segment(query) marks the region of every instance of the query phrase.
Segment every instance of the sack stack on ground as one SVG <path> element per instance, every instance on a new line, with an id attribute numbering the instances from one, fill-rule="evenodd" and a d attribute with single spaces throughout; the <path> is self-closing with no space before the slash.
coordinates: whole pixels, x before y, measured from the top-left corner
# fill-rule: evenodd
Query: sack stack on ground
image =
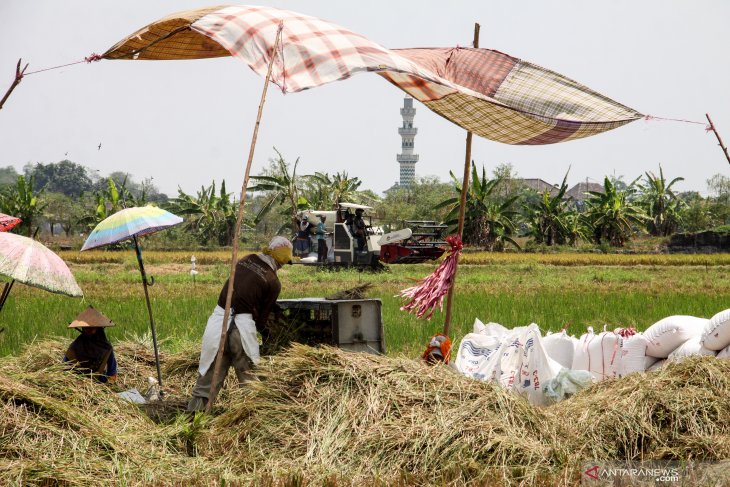
<path id="1" fill-rule="evenodd" d="M 479 380 L 498 382 L 504 387 L 524 395 L 534 404 L 543 405 L 562 400 L 594 382 L 621 378 L 633 373 L 658 370 L 668 362 L 678 362 L 693 356 L 716 356 L 720 358 L 730 358 L 730 309 L 719 312 L 709 319 L 683 315 L 669 316 L 653 324 L 643 333 L 637 333 L 634 328 L 619 328 L 595 333 L 591 326 L 579 339 L 570 335 L 564 330 L 542 336 L 536 324 L 510 329 L 496 323 L 484 323 L 476 319 L 471 333 L 463 338 L 455 355 L 454 368 L 463 374 Z"/>

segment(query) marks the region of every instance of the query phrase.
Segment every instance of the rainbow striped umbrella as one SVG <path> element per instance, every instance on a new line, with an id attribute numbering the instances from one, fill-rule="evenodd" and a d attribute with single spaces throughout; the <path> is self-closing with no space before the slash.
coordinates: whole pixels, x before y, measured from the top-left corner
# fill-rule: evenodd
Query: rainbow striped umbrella
<path id="1" fill-rule="evenodd" d="M 123 209 L 107 218 L 98 224 L 91 233 L 82 247 L 81 251 L 116 243 L 153 233 L 181 223 L 183 219 L 173 214 L 153 206 L 143 206 Z"/>
<path id="2" fill-rule="evenodd" d="M 13 279 L 11 283 L 6 283 L 0 296 L 0 310 L 12 288 L 12 282 L 17 281 L 30 286 L 39 288 L 51 292 L 76 297 L 82 296 L 83 294 L 70 270 L 64 261 L 56 254 L 41 243 L 28 237 L 0 231 L 0 274 Z"/>
<path id="3" fill-rule="evenodd" d="M 162 386 L 161 373 L 155 325 L 150 301 L 148 287 L 154 285 L 154 280 L 151 276 L 148 280 L 145 270 L 141 251 L 137 237 L 147 235 L 173 226 L 183 222 L 182 218 L 159 208 L 151 206 L 126 208 L 112 215 L 99 223 L 91 233 L 82 247 L 82 251 L 131 239 L 134 243 L 138 263 L 142 279 L 151 328 L 158 379 L 158 385 Z"/>

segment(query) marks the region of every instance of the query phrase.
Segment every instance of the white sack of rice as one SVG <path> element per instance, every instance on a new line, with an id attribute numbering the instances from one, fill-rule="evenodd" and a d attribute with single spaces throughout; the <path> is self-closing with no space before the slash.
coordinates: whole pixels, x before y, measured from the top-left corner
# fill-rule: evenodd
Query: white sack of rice
<path id="1" fill-rule="evenodd" d="M 629 337 L 623 339 L 621 349 L 621 359 L 619 365 L 619 376 L 622 377 L 634 372 L 641 372 L 645 371 L 647 367 L 646 362 L 646 355 L 647 341 L 645 337 L 642 333 L 637 333 Z M 653 359 L 649 365 L 653 364 L 657 359 Z"/>
<path id="2" fill-rule="evenodd" d="M 714 315 L 706 325 L 702 335 L 702 344 L 706 349 L 718 351 L 730 346 L 730 309 L 727 309 Z"/>
<path id="3" fill-rule="evenodd" d="M 655 357 L 652 357 L 647 355 L 644 359 L 644 371 L 648 371 L 652 366 L 661 360 L 665 360 L 663 359 L 659 359 Z"/>
<path id="4" fill-rule="evenodd" d="M 542 339 L 539 328 L 535 323 L 525 327 L 519 327 L 512 330 L 506 335 L 499 337 L 483 335 L 479 333 L 467 334 L 462 340 L 457 351 L 454 367 L 461 373 L 480 380 L 495 380 L 504 387 L 527 397 L 531 404 L 546 405 L 548 400 L 544 397 L 543 387 L 547 382 L 555 377 L 562 368 L 560 364 L 548 357 L 542 344 Z"/>
<path id="5" fill-rule="evenodd" d="M 542 340 L 543 346 L 548 356 L 557 362 L 563 367 L 570 369 L 572 368 L 575 350 L 579 340 L 573 336 L 568 335 L 565 330 L 558 333 L 548 333 Z"/>
<path id="6" fill-rule="evenodd" d="M 500 324 L 492 322 L 485 324 L 476 317 L 473 327 L 473 333 L 478 333 L 487 336 L 501 337 L 509 333 L 511 331 L 509 329 Z"/>
<path id="7" fill-rule="evenodd" d="M 696 336 L 701 336 L 709 320 L 692 316 L 680 315 L 674 315 L 663 319 L 650 326 L 643 334 L 648 341 L 646 354 L 658 358 L 666 358 L 673 351 L 689 339 Z"/>
<path id="8" fill-rule="evenodd" d="M 621 357 L 621 345 L 622 337 L 612 332 L 608 332 L 604 331 L 595 336 L 588 345 L 589 365 L 589 370 L 597 381 L 618 377 L 619 369 L 618 365 Z"/>
<path id="9" fill-rule="evenodd" d="M 499 337 L 486 335 L 479 333 L 470 333 L 463 337 L 457 350 L 454 362 L 454 366 L 456 370 L 465 375 L 476 379 L 483 380 L 491 379 L 494 369 L 491 360 L 498 351 L 503 341 Z"/>
<path id="10" fill-rule="evenodd" d="M 588 347 L 590 343 L 595 337 L 592 327 L 589 327 L 587 332 L 581 336 L 575 344 L 575 348 L 571 370 L 589 370 L 590 366 L 589 362 Z"/>
<path id="11" fill-rule="evenodd" d="M 707 356 L 715 356 L 716 352 L 706 348 L 701 345 L 701 336 L 691 337 L 671 353 L 670 353 L 667 360 L 674 361 L 680 361 L 688 357 L 700 355 Z"/>
<path id="12" fill-rule="evenodd" d="M 667 361 L 667 359 L 659 359 L 659 360 L 654 363 L 654 364 L 647 368 L 647 372 L 655 371 L 661 369 Z"/>

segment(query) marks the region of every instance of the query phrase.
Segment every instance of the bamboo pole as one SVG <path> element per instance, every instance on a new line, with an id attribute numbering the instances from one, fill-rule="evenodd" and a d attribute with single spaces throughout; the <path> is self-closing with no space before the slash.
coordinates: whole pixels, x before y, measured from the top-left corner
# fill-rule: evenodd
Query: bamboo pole
<path id="1" fill-rule="evenodd" d="M 464 225 L 466 198 L 469 186 L 469 177 L 471 161 L 472 135 L 472 131 L 467 131 L 464 170 L 463 174 L 459 208 L 458 227 L 457 235 L 462 239 Z M 455 264 L 454 276 L 447 295 L 447 303 L 443 334 L 448 336 L 452 317 L 453 297 L 456 278 L 456 274 L 458 270 L 458 258 Z M 473 48 L 479 48 L 479 40 L 480 24 L 475 23 L 474 29 Z"/>
<path id="2" fill-rule="evenodd" d="M 710 125 L 710 128 L 714 133 L 718 141 L 719 145 L 723 151 L 725 156 L 728 161 L 729 164 L 730 162 L 730 155 L 727 148 L 723 143 L 723 142 L 712 121 L 708 113 L 706 113 L 706 118 L 707 118 Z"/>
<path id="3" fill-rule="evenodd" d="M 29 64 L 27 63 L 21 70 L 20 66 L 21 66 L 22 59 L 19 59 L 16 68 L 16 73 L 15 78 L 10 87 L 0 101 L 0 109 L 2 109 L 3 105 L 17 85 L 21 82 L 25 72 Z"/>
<path id="4" fill-rule="evenodd" d="M 209 400 L 206 406 L 206 411 L 210 413 L 218 392 L 217 386 L 222 369 L 222 360 L 230 316 L 231 306 L 238 255 L 238 244 L 244 211 L 244 206 L 251 167 L 255 149 L 259 127 L 273 65 L 277 55 L 283 27 L 283 21 L 279 25 L 261 97 L 254 129 L 247 163 L 239 201 L 239 207 L 232 245 L 232 253 L 225 308 L 218 351 L 216 356 Z"/>

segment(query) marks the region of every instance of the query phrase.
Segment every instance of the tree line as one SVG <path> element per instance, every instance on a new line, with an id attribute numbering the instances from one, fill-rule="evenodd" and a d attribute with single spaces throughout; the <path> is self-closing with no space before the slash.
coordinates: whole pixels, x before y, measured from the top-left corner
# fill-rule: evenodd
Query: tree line
<path id="1" fill-rule="evenodd" d="M 704 197 L 696 192 L 677 192 L 674 186 L 684 178 L 665 176 L 663 169 L 648 171 L 631 182 L 625 182 L 623 177 L 605 177 L 602 184 L 578 198 L 568 196 L 567 173 L 560 184 L 537 190 L 526 185 L 510 164 L 499 164 L 489 175 L 485 167 L 472 162 L 470 182 L 467 192 L 464 239 L 468 245 L 489 250 L 502 250 L 509 247 L 520 248 L 519 241 L 538 246 L 576 246 L 581 244 L 621 247 L 637 235 L 668 236 L 678 232 L 691 232 L 712 229 L 730 231 L 730 178 L 717 174 L 707 181 L 710 196 Z M 0 211 L 24 219 L 17 232 L 28 234 L 38 225 L 53 235 L 58 228 L 69 239 L 86 233 L 104 218 L 126 206 L 156 204 L 184 218 L 184 225 L 164 233 L 170 244 L 176 246 L 228 246 L 232 244 L 238 205 L 235 195 L 227 190 L 225 181 L 211 183 L 190 194 L 179 188 L 176 198 L 160 193 L 150 178 L 139 182 L 124 172 L 113 172 L 104 178 L 80 164 L 65 160 L 57 163 L 26 165 L 20 175 L 12 167 L 0 168 Z M 458 213 L 461 182 L 452 172 L 450 183 L 434 177 L 419 178 L 408 187 L 395 185 L 380 196 L 362 186 L 362 180 L 345 172 L 300 174 L 298 158 L 291 164 L 276 149 L 266 169 L 254 176 L 248 194 L 242 239 L 253 246 L 264 242 L 273 234 L 294 233 L 297 213 L 304 210 L 331 210 L 340 202 L 362 203 L 373 207 L 372 216 L 385 231 L 401 228 L 406 220 L 430 220 L 447 223 L 454 230 Z"/>

